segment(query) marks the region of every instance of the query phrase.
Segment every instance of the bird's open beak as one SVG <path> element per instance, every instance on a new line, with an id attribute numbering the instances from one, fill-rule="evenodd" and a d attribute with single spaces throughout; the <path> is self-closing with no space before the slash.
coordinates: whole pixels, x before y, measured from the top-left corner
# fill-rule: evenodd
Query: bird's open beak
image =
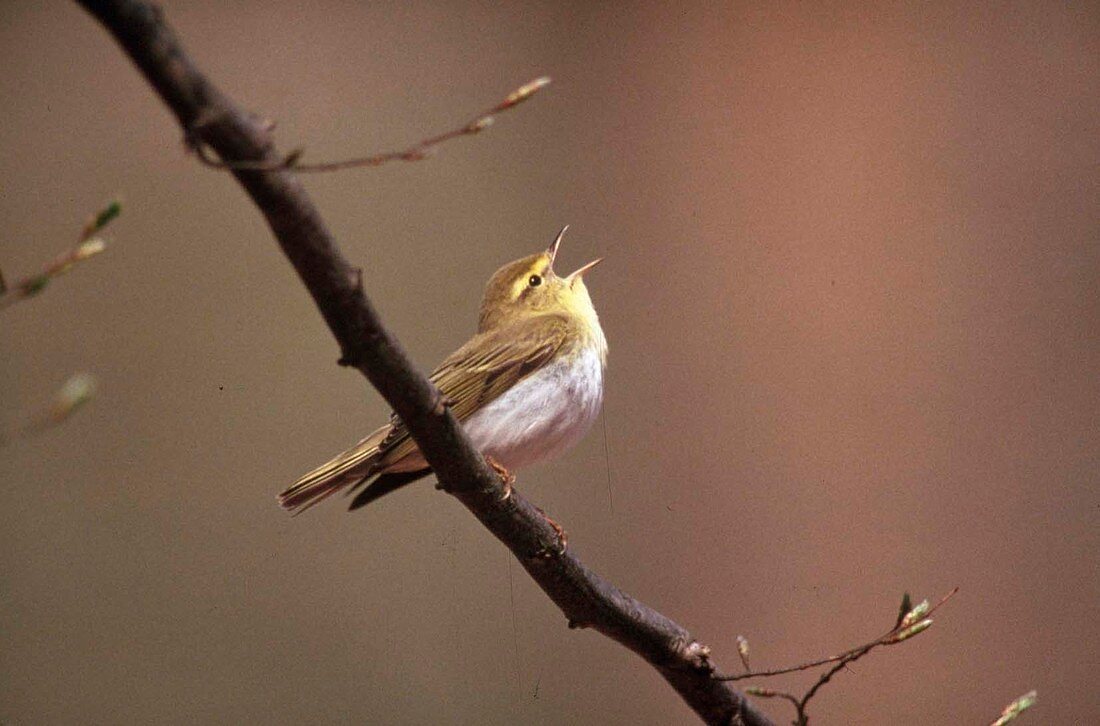
<path id="1" fill-rule="evenodd" d="M 592 261 L 591 261 L 569 275 L 565 280 L 572 286 L 575 280 L 579 279 L 588 271 L 603 261 L 603 258 L 598 258 Z"/>
<path id="2" fill-rule="evenodd" d="M 549 258 L 550 265 L 552 266 L 564 235 L 570 225 L 565 225 L 558 234 L 553 242 L 546 251 L 546 253 Z"/>

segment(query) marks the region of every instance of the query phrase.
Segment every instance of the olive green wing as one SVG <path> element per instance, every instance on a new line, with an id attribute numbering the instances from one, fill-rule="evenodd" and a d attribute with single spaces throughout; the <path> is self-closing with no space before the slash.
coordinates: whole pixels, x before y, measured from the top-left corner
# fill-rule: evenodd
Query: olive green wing
<path id="1" fill-rule="evenodd" d="M 565 345 L 570 335 L 570 321 L 559 315 L 541 315 L 476 335 L 442 362 L 430 377 L 447 401 L 450 409 L 459 421 L 463 421 L 554 358 Z M 396 462 L 415 450 L 415 445 L 401 421 L 395 417 L 390 421 L 394 429 L 380 447 L 383 453 L 382 465 Z"/>

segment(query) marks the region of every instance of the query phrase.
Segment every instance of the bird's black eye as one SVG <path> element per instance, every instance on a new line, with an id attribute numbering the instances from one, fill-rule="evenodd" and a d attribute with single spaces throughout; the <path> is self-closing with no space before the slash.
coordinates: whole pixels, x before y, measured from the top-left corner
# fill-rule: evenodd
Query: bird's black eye
<path id="1" fill-rule="evenodd" d="M 542 278 L 538 275 L 531 275 L 528 281 L 530 287 L 535 287 L 539 286 L 542 282 Z"/>

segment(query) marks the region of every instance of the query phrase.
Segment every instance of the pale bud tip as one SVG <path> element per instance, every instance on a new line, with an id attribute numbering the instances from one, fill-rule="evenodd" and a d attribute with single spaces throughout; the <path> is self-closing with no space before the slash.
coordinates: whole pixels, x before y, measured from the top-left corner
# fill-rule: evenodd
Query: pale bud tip
<path id="1" fill-rule="evenodd" d="M 924 631 L 933 624 L 933 619 L 927 618 L 904 629 L 894 638 L 894 642 L 900 642 L 910 638 Z"/>
<path id="2" fill-rule="evenodd" d="M 78 373 L 70 377 L 56 394 L 51 411 L 51 416 L 56 422 L 68 417 L 77 409 L 91 400 L 94 396 L 97 388 L 96 379 L 88 373 Z"/>
<path id="3" fill-rule="evenodd" d="M 471 123 L 468 128 L 469 132 L 473 133 L 477 133 L 489 127 L 495 122 L 492 116 L 484 116 Z"/>
<path id="4" fill-rule="evenodd" d="M 991 726 L 1004 726 L 1009 723 L 1026 710 L 1032 707 L 1037 701 L 1037 690 L 1032 690 L 1017 699 L 1004 708 L 1000 716 Z"/>
<path id="5" fill-rule="evenodd" d="M 902 628 L 906 628 L 923 618 L 928 612 L 930 608 L 929 601 L 926 599 L 914 607 L 905 615 L 900 624 Z"/>
<path id="6" fill-rule="evenodd" d="M 738 635 L 736 639 L 738 651 L 744 656 L 749 655 L 750 647 L 747 639 L 740 635 Z"/>
<path id="7" fill-rule="evenodd" d="M 99 238 L 92 238 L 80 244 L 76 249 L 73 256 L 73 261 L 82 261 L 102 252 L 106 249 L 106 245 L 105 241 Z"/>
<path id="8" fill-rule="evenodd" d="M 546 76 L 542 76 L 531 81 L 525 84 L 508 95 L 502 105 L 503 108 L 511 107 L 528 99 L 543 88 L 551 83 L 551 79 Z"/>

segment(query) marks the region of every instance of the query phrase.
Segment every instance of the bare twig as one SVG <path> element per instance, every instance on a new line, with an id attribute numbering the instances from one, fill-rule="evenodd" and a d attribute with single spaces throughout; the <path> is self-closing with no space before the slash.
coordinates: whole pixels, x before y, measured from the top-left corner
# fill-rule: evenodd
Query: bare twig
<path id="1" fill-rule="evenodd" d="M 292 151 L 279 161 L 226 161 L 213 158 L 197 134 L 191 132 L 187 136 L 188 146 L 202 163 L 213 168 L 239 170 L 273 170 L 286 169 L 301 173 L 329 172 L 355 168 L 378 166 L 393 161 L 419 161 L 428 158 L 438 145 L 455 138 L 479 133 L 493 124 L 495 115 L 512 108 L 527 100 L 551 82 L 551 78 L 543 76 L 530 81 L 512 92 L 501 102 L 479 114 L 467 123 L 449 131 L 427 138 L 401 151 L 386 152 L 331 162 L 301 163 L 300 159 L 305 150 L 299 148 Z"/>
<path id="2" fill-rule="evenodd" d="M 806 670 L 833 663 L 831 668 L 827 669 L 801 698 L 796 698 L 787 693 L 756 687 L 745 688 L 747 694 L 765 697 L 781 697 L 793 702 L 797 713 L 796 724 L 803 726 L 808 723 L 806 708 L 813 696 L 841 670 L 878 647 L 892 645 L 902 642 L 926 630 L 933 622 L 929 616 L 937 610 L 959 591 L 957 586 L 931 607 L 926 599 L 913 608 L 907 592 L 903 597 L 902 606 L 904 612 L 900 613 L 893 628 L 868 643 L 835 655 L 789 667 L 728 675 L 718 674 L 712 676 L 717 680 L 728 682 L 756 678 L 769 677 Z"/>
<path id="3" fill-rule="evenodd" d="M 762 698 L 779 698 L 791 702 L 797 710 L 800 709 L 800 702 L 798 698 L 787 692 L 762 687 L 750 686 L 745 689 L 746 694 Z"/>
<path id="4" fill-rule="evenodd" d="M 74 265 L 100 253 L 106 248 L 105 242 L 94 235 L 101 230 L 121 212 L 120 202 L 113 201 L 101 211 L 91 216 L 82 229 L 77 246 L 59 255 L 45 266 L 42 271 L 21 280 L 10 286 L 4 284 L 0 276 L 0 309 L 6 308 L 16 302 L 30 298 L 42 292 L 52 280 L 70 270 Z"/>
<path id="5" fill-rule="evenodd" d="M 440 394 L 412 364 L 400 344 L 387 330 L 362 289 L 356 269 L 345 259 L 294 172 L 279 165 L 285 160 L 275 151 L 268 127 L 233 103 L 198 70 L 155 6 L 135 0 L 80 0 L 81 4 L 109 30 L 185 128 L 229 163 L 260 162 L 261 169 L 231 169 L 266 218 L 282 249 L 306 286 L 341 348 L 341 361 L 362 371 L 406 425 L 446 491 L 456 497 L 495 536 L 507 546 L 540 587 L 557 604 L 570 624 L 594 629 L 628 647 L 652 665 L 704 721 L 711 724 L 768 724 L 772 723 L 730 685 L 713 679 L 708 648 L 695 640 L 682 626 L 633 598 L 588 569 L 571 550 L 557 554 L 558 535 L 537 508 L 517 491 L 504 498 L 502 481 L 473 446 L 448 408 L 436 406 Z"/>
<path id="6" fill-rule="evenodd" d="M 902 626 L 907 613 L 899 618 L 896 626 L 889 631 L 868 643 L 834 655 L 788 667 L 748 672 L 739 674 L 714 674 L 715 679 L 725 681 L 737 681 L 755 678 L 776 676 L 810 669 L 831 663 L 845 660 L 856 654 L 861 655 L 878 646 L 895 644 L 917 633 L 911 633 L 903 638 L 896 637 L 907 628 Z M 960 588 L 956 587 L 946 595 L 934 606 L 927 609 L 926 614 L 929 615 L 957 593 Z"/>

